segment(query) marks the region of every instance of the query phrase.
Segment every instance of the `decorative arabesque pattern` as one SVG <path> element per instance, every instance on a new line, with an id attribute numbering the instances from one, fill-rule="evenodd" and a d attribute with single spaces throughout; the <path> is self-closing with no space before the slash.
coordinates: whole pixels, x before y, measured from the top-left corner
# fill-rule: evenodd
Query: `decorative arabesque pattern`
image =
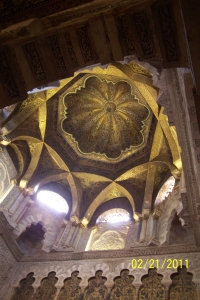
<path id="1" fill-rule="evenodd" d="M 172 8 L 168 3 L 167 5 L 163 5 L 159 7 L 160 18 L 161 28 L 162 28 L 163 38 L 165 46 L 165 50 L 168 62 L 174 61 L 178 61 L 179 59 L 179 54 L 177 42 L 176 26 L 175 28 L 173 13 Z"/>
<path id="2" fill-rule="evenodd" d="M 120 276 L 114 277 L 114 284 L 111 289 L 110 295 L 108 295 L 108 290 L 105 284 L 107 278 L 102 276 L 103 271 L 99 270 L 95 272 L 95 277 L 89 278 L 87 287 L 83 293 L 79 285 L 83 278 L 83 284 L 86 283 L 88 271 L 94 270 L 93 269 L 91 261 L 88 261 L 82 273 L 82 279 L 78 277 L 79 273 L 79 266 L 77 265 L 75 271 L 71 272 L 71 277 L 67 277 L 64 281 L 64 285 L 61 289 L 57 297 L 56 296 L 56 289 L 54 285 L 57 281 L 57 279 L 54 272 L 49 273 L 48 278 L 44 278 L 41 282 L 41 286 L 36 291 L 35 298 L 33 295 L 33 289 L 32 285 L 35 280 L 34 273 L 29 273 L 24 279 L 20 280 L 19 286 L 15 289 L 11 300 L 28 300 L 32 299 L 51 300 L 77 300 L 102 300 L 106 299 L 113 300 L 197 300 L 196 296 L 196 286 L 192 281 L 193 273 L 187 273 L 187 269 L 183 265 L 178 267 L 178 273 L 171 274 L 172 283 L 169 289 L 169 297 L 166 299 L 165 288 L 161 283 L 162 275 L 157 273 L 156 269 L 149 269 L 148 275 L 143 275 L 142 279 L 142 284 L 137 298 L 136 288 L 133 286 L 134 276 L 129 275 L 129 269 L 116 269 L 116 259 L 102 264 L 105 272 L 110 272 L 109 275 L 113 274 L 116 270 L 120 271 Z M 43 272 L 48 269 L 47 264 L 39 267 L 31 266 L 37 270 L 36 279 L 36 283 L 40 279 Z M 64 276 L 66 267 L 65 266 L 59 270 L 58 276 L 60 280 Z M 135 280 L 138 286 L 139 279 L 144 273 L 143 271 L 138 271 Z M 15 271 L 20 273 L 30 267 L 23 264 L 20 268 Z M 107 284 L 109 287 L 112 285 L 111 276 L 109 276 Z M 200 258 L 197 256 L 193 256 L 195 265 Z M 16 273 L 14 277 L 20 278 Z M 60 268 L 60 265 L 55 268 Z M 126 262 L 128 263 L 129 258 Z M 70 263 L 65 261 L 65 263 Z"/>
<path id="3" fill-rule="evenodd" d="M 48 277 L 43 279 L 40 286 L 37 290 L 35 295 L 34 300 L 53 300 L 56 294 L 57 290 L 57 289 L 55 286 L 55 285 L 58 280 L 58 279 L 56 276 L 55 278 L 56 272 L 50 272 L 48 275 Z"/>
<path id="4" fill-rule="evenodd" d="M 95 277 L 90 278 L 88 283 L 88 287 L 85 289 L 84 293 L 83 300 L 102 300 L 106 299 L 108 291 L 107 292 L 107 287 L 103 284 L 105 283 L 107 279 L 101 275 L 104 273 L 100 270 L 99 270 L 95 273 Z"/>
<path id="5" fill-rule="evenodd" d="M 55 64 L 60 76 L 67 76 L 68 74 L 68 73 L 64 60 L 60 47 L 58 39 L 56 35 L 51 35 L 53 36 L 49 36 L 48 39 L 49 45 L 51 49 L 55 62 Z"/>
<path id="6" fill-rule="evenodd" d="M 81 27 L 76 30 L 76 31 L 78 38 L 80 46 L 85 63 L 89 62 L 93 60 L 93 57 L 91 51 L 91 47 L 89 37 L 87 32 L 87 28 L 85 27 Z"/>
<path id="7" fill-rule="evenodd" d="M 136 298 L 136 292 L 135 288 L 132 284 L 134 277 L 131 275 L 129 275 L 129 270 L 125 269 L 121 271 L 120 276 L 116 277 L 114 280 L 114 285 L 111 291 L 110 300 L 135 300 Z"/>
<path id="8" fill-rule="evenodd" d="M 90 250 L 104 250 L 119 249 L 123 249 L 125 246 L 125 242 L 123 238 L 121 236 L 119 232 L 113 230 L 109 230 L 105 232 L 97 239 L 97 240 L 93 242 L 92 249 Z"/>
<path id="9" fill-rule="evenodd" d="M 16 288 L 14 293 L 11 299 L 12 300 L 31 300 L 34 293 L 34 288 L 32 286 L 35 280 L 34 276 L 33 278 L 34 273 L 29 273 L 26 278 L 21 280 L 19 285 L 20 286 Z"/>
<path id="10" fill-rule="evenodd" d="M 154 52 L 152 39 L 149 32 L 148 27 L 146 23 L 146 19 L 143 13 L 142 12 L 138 12 L 133 15 L 133 19 L 140 41 L 142 47 L 143 53 L 145 57 L 149 57 L 153 56 Z"/>
<path id="11" fill-rule="evenodd" d="M 77 271 L 72 272 L 72 273 L 70 278 L 66 278 L 64 281 L 64 285 L 59 294 L 58 299 L 59 300 L 79 300 L 81 295 L 81 288 L 79 287 L 80 281 L 81 283 L 81 278 L 78 277 L 79 272 Z"/>
<path id="12" fill-rule="evenodd" d="M 67 50 L 72 64 L 74 68 L 80 67 L 79 66 L 79 64 L 74 50 L 71 39 L 70 34 L 69 32 L 65 32 L 64 37 L 65 37 L 65 41 L 67 46 Z"/>
<path id="13" fill-rule="evenodd" d="M 40 59 L 40 58 L 36 45 L 34 42 L 32 42 L 25 45 L 24 46 L 25 53 L 27 57 L 27 59 L 34 75 L 36 81 L 39 82 L 47 79 L 46 76 L 42 63 Z"/>
<path id="14" fill-rule="evenodd" d="M 178 273 L 175 273 L 171 275 L 172 283 L 170 287 L 170 293 L 169 291 L 170 296 L 169 300 L 196 300 L 195 284 L 192 281 L 193 276 L 191 273 L 187 272 L 187 270 L 185 266 L 183 266 L 177 268 Z"/>
<path id="15" fill-rule="evenodd" d="M 143 284 L 142 285 L 140 288 L 139 293 L 139 300 L 165 300 L 165 288 L 161 283 L 163 276 L 159 274 L 157 274 L 157 272 L 156 268 L 152 268 L 154 269 L 149 269 L 148 275 L 143 276 L 142 281 Z"/>
<path id="16" fill-rule="evenodd" d="M 132 147 L 137 147 L 143 144 L 144 140 L 143 131 L 145 125 L 144 121 L 149 117 L 149 110 L 142 104 L 139 101 L 132 92 L 130 84 L 125 81 L 120 81 L 115 84 L 106 80 L 102 80 L 95 76 L 91 76 L 85 82 L 85 86 L 73 93 L 68 94 L 64 99 L 66 107 L 66 119 L 62 122 L 62 127 L 65 132 L 72 135 L 78 144 L 80 150 L 84 153 L 90 153 L 94 152 L 104 154 L 110 158 L 117 158 L 120 156 L 121 152 Z"/>

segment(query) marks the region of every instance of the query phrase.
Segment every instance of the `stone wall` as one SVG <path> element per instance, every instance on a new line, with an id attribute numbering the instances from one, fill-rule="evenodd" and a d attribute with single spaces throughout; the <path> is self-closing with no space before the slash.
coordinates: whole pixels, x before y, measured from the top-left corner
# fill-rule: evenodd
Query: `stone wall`
<path id="1" fill-rule="evenodd" d="M 0 237 L 0 264 L 1 268 L 0 277 L 0 299 L 4 300 L 3 296 L 6 291 L 7 293 L 7 290 L 8 284 L 10 289 L 9 281 L 11 277 L 13 272 L 15 269 L 17 265 L 16 261 L 2 237 L 1 235 Z M 9 290 L 10 292 L 12 291 L 10 290 Z"/>
<path id="2" fill-rule="evenodd" d="M 27 277 L 28 274 L 32 272 L 35 279 L 33 286 L 35 292 L 37 292 L 38 286 L 42 287 L 41 280 L 48 280 L 48 275 L 54 272 L 54 284 L 56 288 L 56 293 L 57 297 L 51 299 L 60 299 L 57 298 L 66 278 L 70 279 L 72 272 L 79 271 L 78 277 L 81 278 L 80 283 L 81 291 L 82 295 L 88 284 L 88 280 L 94 277 L 98 270 L 102 270 L 102 275 L 109 294 L 114 285 L 114 280 L 116 276 L 120 276 L 122 270 L 129 270 L 129 275 L 134 276 L 134 278 L 130 277 L 136 290 L 137 295 L 142 285 L 143 276 L 148 274 L 148 267 L 158 267 L 158 274 L 161 274 L 160 278 L 161 282 L 164 286 L 165 293 L 165 297 L 160 299 L 167 299 L 168 289 L 172 282 L 170 276 L 176 272 L 177 263 L 187 266 L 189 272 L 193 274 L 193 280 L 191 276 L 190 278 L 195 284 L 199 285 L 200 281 L 200 252 L 176 254 L 156 255 L 137 256 L 123 257 L 114 257 L 117 255 L 117 251 L 111 251 L 107 252 L 110 258 L 98 258 L 98 251 L 95 251 L 96 258 L 84 260 L 82 259 L 73 259 L 66 261 L 58 261 L 34 262 L 22 261 L 18 263 L 18 266 L 11 275 L 7 284 L 10 287 L 1 299 L 8 300 L 10 299 L 10 291 L 12 291 L 18 287 L 21 280 Z M 58 258 L 60 254 L 56 254 Z M 134 259 L 137 261 L 132 261 Z"/>

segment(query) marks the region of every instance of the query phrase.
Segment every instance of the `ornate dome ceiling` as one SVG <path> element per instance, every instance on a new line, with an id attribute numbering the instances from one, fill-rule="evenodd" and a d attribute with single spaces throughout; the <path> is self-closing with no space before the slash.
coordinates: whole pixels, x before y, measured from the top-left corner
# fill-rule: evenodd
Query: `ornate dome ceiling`
<path id="1" fill-rule="evenodd" d="M 143 132 L 145 124 L 145 120 L 149 117 L 149 112 L 148 108 L 141 104 L 138 98 L 132 92 L 131 85 L 127 82 L 121 80 L 115 83 L 106 80 L 102 80 L 97 76 L 91 76 L 84 81 L 84 85 L 79 88 L 75 93 L 69 93 L 64 97 L 64 101 L 66 108 L 66 117 L 62 123 L 62 129 L 73 137 L 77 143 L 79 148 L 82 153 L 91 153 L 93 152 L 103 154 L 103 153 L 109 158 L 118 158 L 121 154 L 121 152 L 132 147 L 140 147 L 144 142 L 144 137 Z"/>
<path id="2" fill-rule="evenodd" d="M 137 75 L 143 77 L 147 81 L 148 85 L 133 80 L 116 67 L 111 66 L 104 70 L 96 67 L 94 72 L 87 71 L 79 74 L 61 88 L 57 94 L 59 98 L 58 109 L 58 121 L 56 130 L 58 130 L 70 147 L 69 152 L 76 152 L 78 160 L 89 160 L 92 164 L 96 161 L 110 163 L 112 168 L 116 164 L 130 157 L 135 160 L 140 158 L 146 152 L 150 150 L 151 145 L 156 123 L 155 115 L 158 114 L 158 106 L 154 104 L 158 92 L 149 84 L 151 81 L 149 76 Z M 50 115 L 48 123 L 52 123 L 52 118 Z M 137 156 L 132 156 L 137 153 Z"/>
<path id="3" fill-rule="evenodd" d="M 2 130 L 4 134 L 2 143 L 8 145 L 7 149 L 19 173 L 15 179 L 21 188 L 26 188 L 27 192 L 33 194 L 39 189 L 48 183 L 59 182 L 69 190 L 71 202 L 70 219 L 79 220 L 88 225 L 98 207 L 108 210 L 114 208 L 125 208 L 125 199 L 130 203 L 128 211 L 134 218 L 151 209 L 160 188 L 169 176 L 173 175 L 177 178 L 180 174 L 181 169 L 180 150 L 177 140 L 175 128 L 169 126 L 167 116 L 163 113 L 164 109 L 157 104 L 158 89 L 153 86 L 151 75 L 142 67 L 132 61 L 130 64 L 112 64 L 104 69 L 97 67 L 92 70 L 84 70 L 75 74 L 75 77 L 62 80 L 60 87 L 47 91 L 34 94 L 18 106 L 11 116 L 5 120 Z"/>

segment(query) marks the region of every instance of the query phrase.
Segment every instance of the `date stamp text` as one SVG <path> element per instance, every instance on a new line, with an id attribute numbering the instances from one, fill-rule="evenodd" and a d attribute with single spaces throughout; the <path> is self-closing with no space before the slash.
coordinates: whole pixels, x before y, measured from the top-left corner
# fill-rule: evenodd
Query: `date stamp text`
<path id="1" fill-rule="evenodd" d="M 153 258 L 149 259 L 150 258 L 144 259 L 137 259 L 133 258 L 132 261 L 132 268 L 135 269 L 144 269 L 148 268 L 167 269 L 177 269 L 178 267 L 182 268 L 184 265 L 188 270 L 189 264 L 189 260 L 187 259 L 177 259 L 165 258 L 164 260 L 154 259 Z"/>

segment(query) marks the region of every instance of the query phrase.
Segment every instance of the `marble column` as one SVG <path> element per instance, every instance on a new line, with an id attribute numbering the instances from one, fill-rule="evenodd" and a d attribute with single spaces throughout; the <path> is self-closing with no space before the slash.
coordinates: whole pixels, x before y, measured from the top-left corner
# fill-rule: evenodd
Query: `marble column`
<path id="1" fill-rule="evenodd" d="M 59 233 L 54 243 L 54 247 L 57 248 L 59 244 L 63 237 L 63 236 L 65 233 L 67 229 L 67 227 L 68 221 L 64 219 L 63 219 L 60 232 Z"/>
<path id="2" fill-rule="evenodd" d="M 73 245 L 72 246 L 76 249 L 77 246 L 81 236 L 82 232 L 84 228 L 84 227 L 80 225 L 79 224 L 78 229 L 76 233 L 75 240 L 74 238 Z"/>
<path id="3" fill-rule="evenodd" d="M 147 224 L 148 218 L 146 215 L 144 218 L 143 216 L 141 229 L 140 236 L 140 241 L 139 239 L 140 243 L 146 242 L 145 241 L 146 236 Z"/>
<path id="4" fill-rule="evenodd" d="M 67 238 L 65 242 L 65 245 L 68 247 L 72 246 L 71 245 L 71 241 L 74 235 L 74 233 L 76 229 L 76 227 L 71 224 L 71 228 L 69 230 Z"/>
<path id="5" fill-rule="evenodd" d="M 155 209 L 153 216 L 153 229 L 152 238 L 149 244 L 158 245 L 160 244 L 159 240 L 158 229 L 158 221 L 161 214 L 161 213 L 162 212 L 157 209 Z"/>

